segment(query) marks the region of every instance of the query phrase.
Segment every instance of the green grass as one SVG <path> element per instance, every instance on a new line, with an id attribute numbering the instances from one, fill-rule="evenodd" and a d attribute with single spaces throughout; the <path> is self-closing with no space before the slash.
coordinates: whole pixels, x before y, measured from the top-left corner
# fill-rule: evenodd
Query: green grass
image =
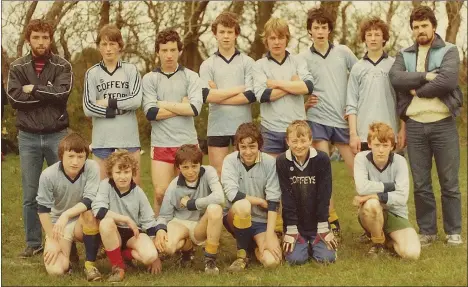
<path id="1" fill-rule="evenodd" d="M 356 209 L 351 203 L 355 193 L 351 178 L 342 162 L 333 162 L 333 192 L 343 231 L 343 242 L 338 253 L 337 263 L 326 266 L 322 266 L 313 262 L 302 266 L 291 267 L 286 264 L 274 270 L 267 270 L 258 265 L 251 265 L 245 273 L 233 275 L 227 273 L 226 269 L 235 258 L 235 242 L 225 230 L 223 234 L 218 262 L 221 271 L 220 276 L 208 276 L 203 273 L 201 250 L 197 250 L 196 268 L 192 270 L 179 269 L 173 264 L 173 260 L 163 263 L 163 272 L 160 276 L 147 274 L 142 266 L 137 270 L 128 272 L 122 285 L 273 285 L 352 285 L 356 286 L 369 285 L 403 285 L 407 286 L 426 285 L 441 286 L 467 285 L 467 247 L 466 243 L 459 247 L 446 247 L 441 239 L 431 247 L 423 248 L 419 261 L 407 261 L 396 258 L 381 258 L 373 261 L 365 256 L 369 246 L 353 240 L 362 232 L 356 218 L 357 214 Z M 8 155 L 2 165 L 2 275 L 1 285 L 111 285 L 105 282 L 89 283 L 85 281 L 81 270 L 77 270 L 70 276 L 54 278 L 47 275 L 43 266 L 41 256 L 26 260 L 15 258 L 24 247 L 24 235 L 22 218 L 21 173 L 18 156 Z M 467 241 L 467 210 L 466 206 L 467 176 L 467 150 L 465 145 L 461 152 L 460 189 L 462 193 L 463 231 L 462 237 Z M 152 203 L 149 155 L 145 153 L 142 158 L 142 185 Z M 437 175 L 434 167 L 433 179 L 438 207 L 438 215 L 439 237 L 444 238 L 441 215 L 440 192 Z M 98 266 L 105 275 L 109 272 L 110 266 L 106 258 L 98 262 Z M 411 193 L 409 203 L 410 221 L 415 225 L 413 197 Z M 84 259 L 83 246 L 79 243 L 80 258 Z"/>

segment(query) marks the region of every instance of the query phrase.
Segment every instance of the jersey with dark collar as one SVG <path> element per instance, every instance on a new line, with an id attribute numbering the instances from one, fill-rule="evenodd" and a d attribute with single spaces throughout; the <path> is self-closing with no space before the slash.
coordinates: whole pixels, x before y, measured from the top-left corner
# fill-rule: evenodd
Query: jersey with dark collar
<path id="1" fill-rule="evenodd" d="M 130 217 L 140 229 L 144 230 L 150 236 L 154 236 L 156 223 L 153 210 L 144 191 L 132 181 L 130 188 L 127 192 L 121 193 L 116 186 L 113 179 L 103 179 L 100 184 L 98 192 L 95 201 L 93 201 L 92 207 L 93 213 L 97 219 L 102 220 L 109 210 L 118 214 Z M 128 228 L 128 226 L 118 223 L 119 227 L 124 228 Z"/>
<path id="2" fill-rule="evenodd" d="M 207 132 L 207 136 L 225 136 L 234 135 L 238 126 L 243 123 L 252 121 L 251 108 L 251 103 L 256 101 L 255 95 L 253 91 L 252 68 L 253 64 L 255 63 L 253 59 L 236 49 L 234 54 L 231 59 L 227 59 L 218 52 L 215 53 L 201 64 L 199 73 L 203 86 L 203 97 L 205 103 L 209 92 L 208 81 L 213 81 L 216 85 L 218 89 L 225 89 L 237 86 L 246 86 L 244 94 L 250 104 L 238 105 L 224 105 L 213 103 L 209 103 L 209 110 Z"/>
<path id="3" fill-rule="evenodd" d="M 200 169 L 198 181 L 194 187 L 188 186 L 184 177 L 181 173 L 177 177 L 172 180 L 167 189 L 162 203 L 160 213 L 157 219 L 157 230 L 162 229 L 167 230 L 167 223 L 174 218 L 193 221 L 199 221 L 205 212 L 209 204 L 218 204 L 220 205 L 224 203 L 224 195 L 216 170 L 210 166 L 201 166 Z M 180 203 L 181 199 L 186 196 L 190 197 L 186 207 L 182 207 Z"/>
<path id="4" fill-rule="evenodd" d="M 328 222 L 329 210 L 329 206 L 332 190 L 332 181 L 331 166 L 329 158 L 326 153 L 310 148 L 309 157 L 302 166 L 297 162 L 289 149 L 277 157 L 276 162 L 276 167 L 282 194 L 282 213 L 284 226 L 296 226 L 301 234 L 306 235 L 311 235 L 316 233 L 317 229 L 317 223 L 322 222 Z"/>
<path id="5" fill-rule="evenodd" d="M 202 86 L 198 74 L 185 67 L 179 65 L 176 71 L 171 74 L 166 74 L 159 68 L 157 68 L 143 77 L 143 109 L 147 119 L 151 121 L 152 130 L 151 131 L 151 146 L 162 147 L 178 147 L 184 144 L 198 144 L 197 133 L 194 124 L 194 116 L 177 116 L 161 120 L 155 120 L 159 110 L 157 106 L 157 101 L 180 102 L 187 96 L 195 116 L 201 112 L 202 102 Z"/>
<path id="6" fill-rule="evenodd" d="M 62 162 L 60 161 L 46 168 L 42 173 L 39 180 L 38 194 L 36 198 L 38 205 L 38 213 L 50 213 L 52 223 L 55 223 L 62 213 L 73 207 L 81 201 L 90 210 L 92 203 L 95 199 L 99 184 L 99 165 L 93 160 L 87 159 L 82 169 L 75 179 L 72 179 L 65 173 Z"/>
<path id="7" fill-rule="evenodd" d="M 111 74 L 107 69 L 103 61 L 91 67 L 86 73 L 85 78 L 85 87 L 83 99 L 83 108 L 86 116 L 92 117 L 93 124 L 92 135 L 92 148 L 117 148 L 140 147 L 138 124 L 136 116 L 136 111 L 141 105 L 142 100 L 141 79 L 139 72 L 134 64 L 121 61 L 118 62 L 115 70 Z M 96 100 L 101 100 L 104 99 L 109 99 L 109 107 L 105 108 L 96 104 Z"/>

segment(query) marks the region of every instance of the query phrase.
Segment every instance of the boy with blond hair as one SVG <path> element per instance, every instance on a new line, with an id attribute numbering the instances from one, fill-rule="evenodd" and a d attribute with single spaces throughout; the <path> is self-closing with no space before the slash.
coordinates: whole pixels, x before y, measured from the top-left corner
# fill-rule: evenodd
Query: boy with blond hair
<path id="1" fill-rule="evenodd" d="M 332 191 L 332 177 L 330 160 L 327 154 L 312 147 L 312 133 L 307 121 L 296 120 L 287 127 L 286 138 L 289 149 L 276 158 L 276 168 L 282 193 L 283 219 L 286 231 L 283 240 L 283 247 L 286 261 L 292 264 L 303 264 L 311 258 L 321 263 L 335 262 L 336 258 L 337 243 L 333 233 L 330 229 L 328 218 L 329 204 Z"/>
<path id="2" fill-rule="evenodd" d="M 203 88 L 203 96 L 204 102 L 209 103 L 209 109 L 207 133 L 209 162 L 217 171 L 220 177 L 223 160 L 229 152 L 229 144 L 234 145 L 234 135 L 238 126 L 243 123 L 252 121 L 251 108 L 251 103 L 256 101 L 255 95 L 253 91 L 252 74 L 253 59 L 236 49 L 236 40 L 240 33 L 240 27 L 236 13 L 231 12 L 222 12 L 211 25 L 212 31 L 218 43 L 218 51 L 201 64 L 199 74 L 205 88 Z"/>
<path id="3" fill-rule="evenodd" d="M 112 272 L 108 279 L 109 282 L 119 282 L 124 279 L 126 264 L 134 258 L 146 265 L 151 273 L 159 273 L 161 269 L 161 263 L 153 240 L 156 228 L 156 222 L 152 208 L 143 190 L 133 180 L 138 168 L 138 163 L 131 153 L 126 150 L 116 150 L 106 160 L 106 168 L 107 178 L 101 181 L 96 198 L 92 205 L 92 209 L 96 218 L 100 220 L 99 228 L 105 250 L 112 266 Z"/>
<path id="4" fill-rule="evenodd" d="M 403 258 L 418 259 L 421 247 L 417 233 L 408 221 L 408 212 L 407 203 L 409 192 L 409 172 L 405 158 L 398 154 L 392 152 L 395 145 L 395 136 L 391 126 L 381 122 L 370 124 L 367 141 L 371 150 L 359 152 L 356 156 L 354 163 L 354 178 L 358 195 L 354 199 L 353 204 L 359 206 L 358 215 L 358 220 L 371 239 L 372 245 L 368 253 L 372 258 L 384 253 L 384 244 L 387 240 L 388 245 L 392 246 L 397 254 Z"/>
<path id="5" fill-rule="evenodd" d="M 182 265 L 191 265 L 194 258 L 193 244 L 198 245 L 205 245 L 204 251 L 205 261 L 205 272 L 209 274 L 218 274 L 219 270 L 216 263 L 222 227 L 222 205 L 224 201 L 223 190 L 214 167 L 202 165 L 203 154 L 197 145 L 185 144 L 178 149 L 175 155 L 175 165 L 180 171 L 180 175 L 173 179 L 168 188 L 164 198 L 160 214 L 157 220 L 155 244 L 159 252 L 172 255 L 177 251 L 181 250 L 182 255 L 178 262 Z"/>

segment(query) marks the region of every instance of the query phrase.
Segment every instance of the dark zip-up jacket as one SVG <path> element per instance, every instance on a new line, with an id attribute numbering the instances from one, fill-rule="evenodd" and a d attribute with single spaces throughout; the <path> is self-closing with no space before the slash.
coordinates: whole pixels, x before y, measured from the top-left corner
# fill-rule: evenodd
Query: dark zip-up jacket
<path id="1" fill-rule="evenodd" d="M 73 77 L 71 64 L 63 58 L 50 52 L 45 58 L 45 65 L 39 76 L 36 75 L 34 60 L 31 53 L 14 61 L 10 66 L 8 78 L 7 91 L 8 98 L 13 108 L 17 110 L 16 125 L 18 129 L 27 132 L 39 134 L 47 134 L 60 131 L 68 127 L 69 121 L 66 107 L 68 99 L 72 86 Z M 23 93 L 23 85 L 35 85 L 31 93 Z"/>
<path id="2" fill-rule="evenodd" d="M 284 230 L 288 227 L 296 227 L 301 235 L 306 236 L 312 236 L 316 234 L 318 223 L 328 222 L 329 212 L 329 205 L 332 192 L 332 177 L 330 159 L 326 153 L 310 148 L 308 159 L 302 167 L 296 162 L 290 150 L 279 155 L 276 160 L 276 167 L 280 186 L 282 194 L 282 211 Z"/>
<path id="3" fill-rule="evenodd" d="M 402 50 L 397 54 L 395 61 L 389 73 L 390 80 L 394 88 L 397 92 L 397 111 L 401 119 L 407 121 L 406 111 L 413 98 L 409 91 L 415 89 L 418 97 L 423 98 L 431 98 L 438 97 L 448 108 L 453 118 L 459 115 L 460 108 L 463 104 L 463 95 L 458 85 L 459 67 L 460 62 L 458 49 L 454 44 L 444 42 L 438 34 L 435 34 L 435 38 L 428 52 L 425 64 L 425 72 L 416 72 L 418 52 L 418 44 L 416 43 L 410 47 Z M 431 81 L 425 79 L 427 72 L 433 72 L 437 73 L 437 77 Z"/>

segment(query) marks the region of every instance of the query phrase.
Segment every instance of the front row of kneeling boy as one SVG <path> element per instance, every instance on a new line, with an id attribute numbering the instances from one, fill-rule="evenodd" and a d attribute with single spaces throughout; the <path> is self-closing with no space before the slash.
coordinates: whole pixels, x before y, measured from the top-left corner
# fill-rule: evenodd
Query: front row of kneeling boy
<path id="1" fill-rule="evenodd" d="M 292 264 L 301 264 L 312 258 L 319 262 L 335 262 L 337 243 L 327 221 L 332 187 L 331 165 L 328 155 L 311 147 L 312 135 L 307 122 L 298 120 L 289 125 L 286 138 L 289 150 L 275 158 L 261 151 L 263 142 L 260 130 L 252 122 L 239 125 L 235 136 L 236 150 L 224 159 L 220 181 L 214 167 L 201 165 L 203 154 L 197 145 L 184 145 L 176 152 L 175 165 L 181 172 L 170 184 L 165 194 L 160 214 L 156 219 L 144 191 L 131 180 L 136 173 L 137 163 L 127 151 L 116 151 L 106 160 L 107 179 L 99 182 L 99 165 L 88 157 L 89 151 L 88 144 L 79 134 L 73 133 L 65 137 L 59 145 L 59 162 L 45 169 L 41 175 L 37 200 L 40 219 L 46 234 L 44 261 L 47 273 L 57 275 L 70 272 L 70 263 L 78 260 L 75 241 L 83 241 L 86 253 L 85 272 L 88 281 L 96 281 L 102 277 L 95 264 L 101 241 L 112 266 L 108 281 L 122 281 L 128 268 L 134 259 L 146 265 L 150 273 L 155 274 L 161 271 L 161 257 L 181 252 L 180 265 L 189 266 L 194 258 L 194 245 L 204 245 L 205 271 L 210 274 L 220 273 L 216 261 L 223 224 L 237 241 L 237 258 L 227 270 L 234 272 L 244 270 L 254 256 L 265 267 L 277 267 L 283 259 Z M 356 158 L 356 185 L 359 195 L 355 197 L 355 204 L 360 206 L 359 221 L 372 240 L 375 253 L 380 252 L 386 237 L 390 239 L 396 253 L 402 257 L 418 259 L 420 250 L 418 237 L 407 220 L 408 172 L 404 158 L 391 152 L 394 145 L 394 132 L 384 123 L 375 123 L 370 127 L 369 138 L 373 150 L 359 153 Z M 281 200 L 284 231 L 281 247 L 280 241 L 274 229 Z"/>

